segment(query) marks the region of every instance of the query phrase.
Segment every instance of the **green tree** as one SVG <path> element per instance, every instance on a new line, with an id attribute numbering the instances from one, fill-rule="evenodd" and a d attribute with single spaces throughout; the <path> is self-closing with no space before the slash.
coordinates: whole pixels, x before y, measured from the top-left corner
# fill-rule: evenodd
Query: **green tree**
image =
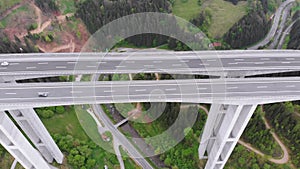
<path id="1" fill-rule="evenodd" d="M 43 40 L 48 43 L 52 42 L 52 40 L 49 35 L 45 35 L 47 36 L 43 36 Z"/>
<path id="2" fill-rule="evenodd" d="M 93 168 L 95 166 L 96 162 L 96 160 L 94 159 L 88 159 L 86 163 L 86 167 L 89 168 Z"/>
<path id="3" fill-rule="evenodd" d="M 168 156 L 164 161 L 164 162 L 167 166 L 171 166 L 172 161 Z"/>
<path id="4" fill-rule="evenodd" d="M 43 118 L 47 118 L 45 119 L 53 117 L 54 113 L 53 111 L 48 109 L 44 109 L 44 110 L 38 112 L 38 116 L 39 115 Z"/>
<path id="5" fill-rule="evenodd" d="M 75 155 L 73 160 L 73 164 L 78 167 L 80 167 L 84 166 L 85 162 L 85 157 L 80 155 Z"/>
<path id="6" fill-rule="evenodd" d="M 55 112 L 59 114 L 63 114 L 65 112 L 65 108 L 62 106 L 57 106 L 55 110 Z"/>
<path id="7" fill-rule="evenodd" d="M 294 107 L 292 103 L 290 102 L 285 102 L 284 104 L 285 108 L 285 112 L 286 114 L 290 114 L 294 112 Z"/>

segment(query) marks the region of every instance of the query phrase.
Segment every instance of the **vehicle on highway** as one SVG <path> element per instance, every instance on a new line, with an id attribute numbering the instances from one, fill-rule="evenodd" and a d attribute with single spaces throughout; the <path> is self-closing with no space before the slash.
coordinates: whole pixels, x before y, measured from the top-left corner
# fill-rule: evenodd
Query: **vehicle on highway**
<path id="1" fill-rule="evenodd" d="M 40 97 L 47 97 L 48 95 L 48 93 L 46 92 L 39 92 L 38 95 Z"/>
<path id="2" fill-rule="evenodd" d="M 10 64 L 8 62 L 4 61 L 5 62 L 1 62 L 1 66 L 8 66 Z"/>

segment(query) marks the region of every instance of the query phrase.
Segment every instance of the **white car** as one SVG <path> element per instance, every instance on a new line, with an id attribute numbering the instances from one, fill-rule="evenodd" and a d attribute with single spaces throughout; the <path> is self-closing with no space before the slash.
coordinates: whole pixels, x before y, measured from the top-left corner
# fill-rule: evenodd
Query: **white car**
<path id="1" fill-rule="evenodd" d="M 1 66 L 8 66 L 9 64 L 9 63 L 5 61 L 6 62 L 1 62 Z"/>
<path id="2" fill-rule="evenodd" d="M 40 97 L 48 97 L 48 93 L 46 92 L 39 92 L 38 95 Z"/>

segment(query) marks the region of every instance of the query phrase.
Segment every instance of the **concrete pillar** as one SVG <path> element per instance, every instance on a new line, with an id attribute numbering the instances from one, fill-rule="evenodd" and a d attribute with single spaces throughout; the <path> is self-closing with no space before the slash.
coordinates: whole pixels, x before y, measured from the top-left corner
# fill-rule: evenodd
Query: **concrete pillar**
<path id="1" fill-rule="evenodd" d="M 21 109 L 19 110 L 10 110 L 9 112 L 11 115 L 21 128 L 26 134 L 34 145 L 40 152 L 45 159 L 50 163 L 52 163 L 55 158 L 56 162 L 61 164 L 63 161 L 63 154 L 58 147 L 45 127 L 40 119 L 37 115 L 34 109 Z"/>
<path id="2" fill-rule="evenodd" d="M 3 147 L 25 168 L 28 169 L 48 169 L 55 168 L 48 164 L 37 150 L 33 148 L 33 147 L 15 125 L 8 116 L 4 112 L 0 112 L 0 142 Z"/>
<path id="3" fill-rule="evenodd" d="M 199 156 L 201 159 L 208 158 L 208 160 L 205 169 L 222 169 L 226 163 L 229 157 L 247 125 L 257 106 L 258 105 L 222 105 L 213 105 L 209 113 L 207 122 L 206 123 L 199 148 Z"/>
<path id="4" fill-rule="evenodd" d="M 207 154 L 206 152 L 208 144 L 212 138 L 213 140 L 213 134 L 212 134 L 214 129 L 216 125 L 217 117 L 220 115 L 221 111 L 220 113 L 221 108 L 221 104 L 212 104 L 210 109 L 209 111 L 208 118 L 207 118 L 205 126 L 202 134 L 201 139 L 200 145 L 198 151 L 200 160 L 201 159 L 205 159 L 207 158 Z"/>

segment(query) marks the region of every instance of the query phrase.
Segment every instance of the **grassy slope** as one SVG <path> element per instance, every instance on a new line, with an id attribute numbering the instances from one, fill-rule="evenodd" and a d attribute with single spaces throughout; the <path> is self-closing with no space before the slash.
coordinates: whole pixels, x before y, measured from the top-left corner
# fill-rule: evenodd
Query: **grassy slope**
<path id="1" fill-rule="evenodd" d="M 184 3 L 180 0 L 175 0 L 174 7 L 173 5 L 172 11 L 175 15 L 183 18 L 187 20 L 190 20 L 195 17 L 199 14 L 201 10 L 201 6 L 199 6 L 197 2 L 199 0 L 188 0 L 188 1 Z"/>
<path id="2" fill-rule="evenodd" d="M 112 142 L 104 142 L 101 137 L 98 131 L 96 122 L 95 122 L 93 118 L 87 111 L 83 110 L 78 106 L 76 106 L 76 114 L 78 118 L 81 125 L 88 136 L 98 145 L 105 148 L 107 150 L 111 152 L 113 152 L 114 151 L 112 146 Z"/>
<path id="3" fill-rule="evenodd" d="M 30 10 L 32 10 L 30 6 L 28 5 L 24 5 L 20 7 L 19 8 L 14 10 L 7 16 L 1 20 L 0 21 L 0 28 L 6 28 L 9 24 L 12 25 L 16 25 L 15 21 L 13 20 L 20 17 L 18 16 L 23 16 L 27 17 L 32 16 L 33 12 Z M 28 23 L 26 23 L 26 27 L 30 25 L 31 23 L 32 25 L 32 21 L 28 21 Z"/>
<path id="4" fill-rule="evenodd" d="M 1 0 L 0 3 L 0 13 L 5 11 L 6 9 L 11 7 L 15 5 L 16 4 L 21 2 L 21 0 Z"/>
<path id="5" fill-rule="evenodd" d="M 75 138 L 77 138 L 81 140 L 87 141 L 91 139 L 87 135 L 91 136 L 92 134 L 92 140 L 94 141 L 94 139 L 99 140 L 100 141 L 95 144 L 99 144 L 102 141 L 96 127 L 96 124 L 92 117 L 85 111 L 80 110 L 76 109 L 76 112 L 73 107 L 69 109 L 63 114 L 61 115 L 56 115 L 53 117 L 49 119 L 42 119 L 43 122 L 46 127 L 51 134 L 53 134 L 58 133 L 63 135 L 67 134 L 71 135 Z M 92 153 L 93 158 L 97 161 L 96 164 L 97 166 L 102 168 L 106 164 L 110 168 L 118 167 L 119 165 L 117 161 L 116 155 L 106 151 L 99 147 L 95 148 Z M 84 130 L 82 127 L 78 119 L 84 124 L 88 124 L 89 125 L 84 125 Z M 87 128 L 88 134 L 84 133 Z"/>
<path id="6" fill-rule="evenodd" d="M 53 117 L 49 119 L 42 119 L 43 122 L 46 127 L 50 133 L 58 133 L 64 135 L 68 134 L 71 135 L 76 138 L 83 140 L 88 140 L 88 136 L 85 133 L 78 121 L 74 108 L 69 108 L 64 114 L 60 115 L 56 115 Z"/>
<path id="7" fill-rule="evenodd" d="M 74 0 L 59 0 L 57 1 L 58 3 L 59 8 L 63 15 L 64 14 L 71 13 L 75 13 L 76 11 L 75 3 Z"/>
<path id="8" fill-rule="evenodd" d="M 220 37 L 224 35 L 235 23 L 243 17 L 246 13 L 247 2 L 245 1 L 239 2 L 239 4 L 238 5 L 234 5 L 230 2 L 229 2 L 222 0 L 205 0 L 202 6 L 197 5 L 197 0 L 189 0 L 185 3 L 184 3 L 180 0 L 175 0 L 172 10 L 175 15 L 183 18 L 189 21 L 190 20 L 198 15 L 201 11 L 202 10 L 208 10 L 212 13 L 212 18 L 211 25 L 208 30 L 210 36 L 213 37 Z"/>
<path id="9" fill-rule="evenodd" d="M 246 13 L 247 2 L 242 1 L 237 5 L 236 6 L 229 2 L 222 0 L 212 0 L 210 4 L 208 6 L 209 9 L 211 9 L 212 15 L 212 21 L 208 31 L 211 37 L 220 37 L 224 35 L 231 27 L 243 17 Z"/>

